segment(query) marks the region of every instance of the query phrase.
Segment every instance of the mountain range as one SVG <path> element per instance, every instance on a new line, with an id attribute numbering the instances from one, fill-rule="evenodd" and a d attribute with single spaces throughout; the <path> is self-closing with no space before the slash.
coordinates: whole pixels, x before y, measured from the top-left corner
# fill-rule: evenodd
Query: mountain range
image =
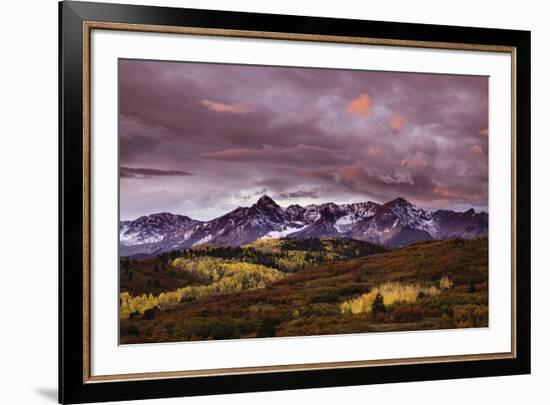
<path id="1" fill-rule="evenodd" d="M 380 205 L 372 201 L 347 204 L 324 203 L 319 205 L 313 204 L 303 207 L 299 205 L 291 205 L 285 208 L 280 206 L 267 195 L 263 195 L 256 203 L 249 207 L 240 207 L 210 221 L 199 221 L 186 216 L 167 213 L 159 213 L 141 217 L 131 221 L 120 221 L 120 256 L 148 256 L 178 249 L 184 249 L 203 244 L 213 244 L 239 246 L 261 239 L 276 238 L 306 238 L 339 237 L 351 238 L 388 246 L 403 246 L 421 240 L 461 238 L 466 239 L 488 234 L 488 214 L 470 209 L 463 212 L 457 212 L 450 210 L 427 210 L 416 206 L 401 197 Z"/>

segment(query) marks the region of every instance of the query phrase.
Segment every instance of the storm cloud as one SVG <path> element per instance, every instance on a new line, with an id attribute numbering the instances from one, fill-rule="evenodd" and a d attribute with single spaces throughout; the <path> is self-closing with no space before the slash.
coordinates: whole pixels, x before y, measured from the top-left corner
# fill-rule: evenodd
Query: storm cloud
<path id="1" fill-rule="evenodd" d="M 426 208 L 487 209 L 488 179 L 488 77 L 471 76 L 196 63 L 120 60 L 120 114 L 119 118 L 121 191 L 121 219 L 129 219 L 160 211 L 179 213 L 198 219 L 211 219 L 241 205 L 251 204 L 264 192 L 283 205 L 329 202 L 341 203 L 373 200 L 381 203 L 400 196 Z"/>
<path id="2" fill-rule="evenodd" d="M 193 174 L 178 170 L 167 170 L 148 168 L 133 168 L 121 166 L 119 172 L 120 178 L 147 178 L 169 176 L 188 176 Z"/>

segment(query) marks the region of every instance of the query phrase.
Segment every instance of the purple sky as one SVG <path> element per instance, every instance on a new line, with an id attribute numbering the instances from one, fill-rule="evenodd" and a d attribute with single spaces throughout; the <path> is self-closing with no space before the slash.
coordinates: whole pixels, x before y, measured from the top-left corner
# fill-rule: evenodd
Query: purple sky
<path id="1" fill-rule="evenodd" d="M 487 210 L 488 178 L 488 77 L 232 65 L 120 60 L 120 207 L 122 220 L 162 211 L 184 214 L 196 219 L 211 219 L 239 206 L 251 205 L 263 194 L 268 194 L 281 205 L 333 202 L 340 203 L 372 200 L 383 203 L 397 197 L 403 197 L 422 207 L 462 210 L 468 208 Z"/>

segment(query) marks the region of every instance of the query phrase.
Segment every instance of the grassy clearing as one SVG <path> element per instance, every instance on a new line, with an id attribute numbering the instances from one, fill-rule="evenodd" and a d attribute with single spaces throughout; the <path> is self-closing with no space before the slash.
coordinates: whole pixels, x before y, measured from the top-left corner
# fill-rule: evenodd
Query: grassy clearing
<path id="1" fill-rule="evenodd" d="M 420 298 L 428 297 L 439 294 L 441 290 L 435 286 L 421 286 L 418 284 L 405 284 L 397 282 L 388 282 L 373 288 L 371 291 L 351 300 L 345 301 L 339 305 L 342 313 L 350 312 L 353 314 L 371 312 L 374 301 L 379 294 L 382 299 L 383 304 L 386 306 L 399 302 L 405 303 L 410 302 L 414 302 Z"/>

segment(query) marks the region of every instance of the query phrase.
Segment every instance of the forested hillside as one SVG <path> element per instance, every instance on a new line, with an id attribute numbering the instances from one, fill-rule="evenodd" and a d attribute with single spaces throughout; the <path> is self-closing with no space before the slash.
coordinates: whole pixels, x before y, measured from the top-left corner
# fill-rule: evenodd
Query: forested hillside
<path id="1" fill-rule="evenodd" d="M 143 260 L 121 259 L 121 343 L 130 343 L 309 335 L 446 328 L 479 327 L 488 326 L 488 270 L 487 237 L 469 240 L 431 241 L 419 242 L 403 248 L 390 250 L 365 242 L 341 238 L 290 240 L 262 240 L 240 247 L 205 246 L 169 253 Z"/>

